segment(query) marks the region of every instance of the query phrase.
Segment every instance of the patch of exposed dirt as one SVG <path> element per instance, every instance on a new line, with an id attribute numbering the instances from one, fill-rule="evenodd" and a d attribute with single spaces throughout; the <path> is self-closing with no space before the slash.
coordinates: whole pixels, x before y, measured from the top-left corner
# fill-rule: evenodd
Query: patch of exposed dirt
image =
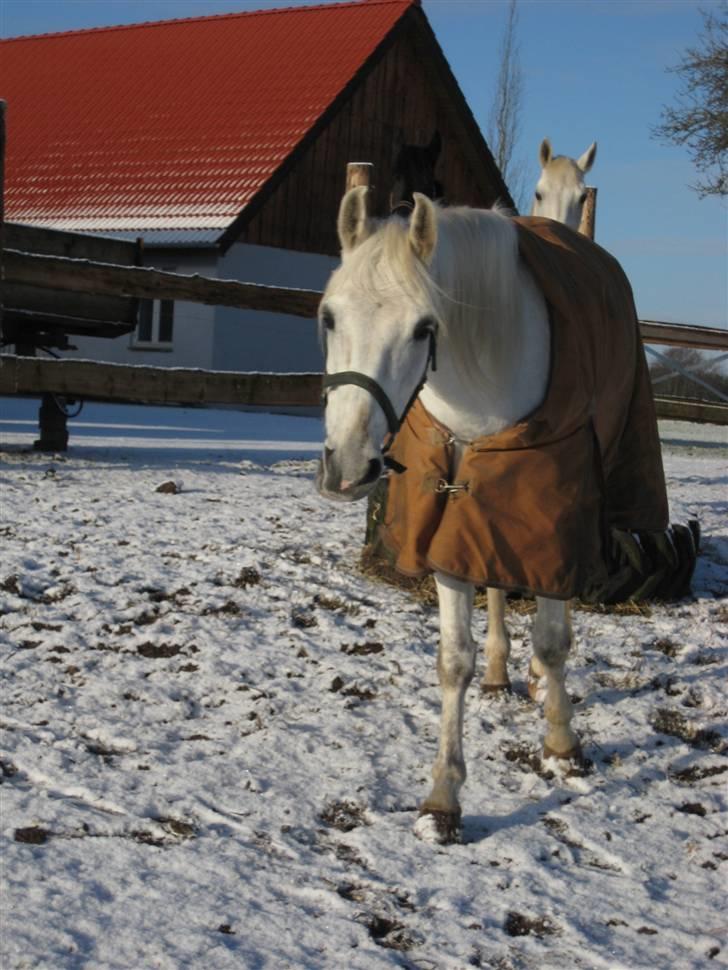
<path id="1" fill-rule="evenodd" d="M 397 920 L 374 912 L 360 913 L 356 920 L 366 926 L 373 940 L 380 946 L 389 949 L 405 952 L 421 945 L 425 941 L 420 934 L 407 929 L 405 925 Z"/>
<path id="2" fill-rule="evenodd" d="M 728 771 L 728 765 L 720 765 L 706 766 L 694 765 L 682 769 L 670 770 L 669 777 L 674 780 L 686 784 L 693 784 L 706 778 L 713 777 L 724 773 Z"/>
<path id="3" fill-rule="evenodd" d="M 719 753 L 725 750 L 728 744 L 715 729 L 698 728 L 688 720 L 682 712 L 668 708 L 659 708 L 652 714 L 651 725 L 656 732 L 677 738 L 695 748 L 706 749 Z"/>
<path id="4" fill-rule="evenodd" d="M 48 830 L 39 826 L 20 827 L 14 831 L 14 840 L 17 842 L 35 845 L 38 845 L 46 843 L 50 834 Z"/>
<path id="5" fill-rule="evenodd" d="M 325 594 L 316 594 L 313 599 L 314 605 L 322 609 L 333 612 L 337 612 L 351 616 L 358 616 L 361 611 L 361 607 L 355 603 L 348 603 L 336 596 L 329 596 Z"/>
<path id="6" fill-rule="evenodd" d="M 510 910 L 503 925 L 507 934 L 514 937 L 532 935 L 539 937 L 557 934 L 559 930 L 548 917 L 532 917 Z"/>
<path id="7" fill-rule="evenodd" d="M 241 589 L 246 589 L 253 586 L 259 585 L 261 581 L 261 575 L 255 567 L 249 566 L 241 569 L 237 577 L 230 583 L 233 587 Z"/>
<path id="8" fill-rule="evenodd" d="M 155 644 L 150 641 L 147 641 L 137 646 L 137 653 L 146 658 L 159 659 L 167 659 L 178 655 L 183 649 L 181 645 L 169 643 L 161 643 Z"/>
<path id="9" fill-rule="evenodd" d="M 668 638 L 659 638 L 649 645 L 651 649 L 655 650 L 670 658 L 675 658 L 681 648 Z"/>
<path id="10" fill-rule="evenodd" d="M 344 832 L 348 832 L 360 826 L 368 824 L 365 812 L 365 807 L 356 803 L 348 801 L 332 801 L 325 806 L 319 816 L 320 820 L 328 827 Z"/>
<path id="11" fill-rule="evenodd" d="M 16 574 L 11 574 L 1 581 L 0 582 L 0 591 L 6 592 L 21 597 L 23 596 L 19 578 Z"/>
<path id="12" fill-rule="evenodd" d="M 305 629 L 316 627 L 318 625 L 318 621 L 314 614 L 304 609 L 298 608 L 293 608 L 291 611 L 291 619 L 292 625 L 298 628 Z"/>
<path id="13" fill-rule="evenodd" d="M 236 616 L 240 616 L 243 612 L 240 606 L 232 600 L 228 600 L 218 606 L 209 606 L 203 609 L 200 614 L 202 616 L 221 615 Z"/>
<path id="14" fill-rule="evenodd" d="M 679 806 L 677 810 L 682 813 L 696 815 L 700 817 L 704 817 L 707 815 L 707 811 L 701 803 L 695 802 L 686 802 Z"/>
<path id="15" fill-rule="evenodd" d="M 343 644 L 339 650 L 347 655 L 360 656 L 382 653 L 384 649 L 383 643 L 368 641 L 357 644 Z"/>

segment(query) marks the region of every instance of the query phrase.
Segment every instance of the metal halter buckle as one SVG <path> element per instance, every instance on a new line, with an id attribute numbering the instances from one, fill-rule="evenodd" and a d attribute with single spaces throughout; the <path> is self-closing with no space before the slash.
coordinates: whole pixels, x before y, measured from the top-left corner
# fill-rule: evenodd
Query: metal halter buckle
<path id="1" fill-rule="evenodd" d="M 436 484 L 434 489 L 437 494 L 451 494 L 463 491 L 469 491 L 469 482 L 464 482 L 448 483 L 443 479 L 439 479 Z"/>

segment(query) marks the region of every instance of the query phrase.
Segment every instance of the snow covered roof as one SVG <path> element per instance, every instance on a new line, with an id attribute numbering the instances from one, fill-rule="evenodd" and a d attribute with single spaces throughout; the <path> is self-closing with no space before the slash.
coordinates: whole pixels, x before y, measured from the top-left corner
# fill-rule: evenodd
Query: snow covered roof
<path id="1" fill-rule="evenodd" d="M 6 219 L 64 229 L 94 231 L 223 230 L 237 218 L 405 15 L 420 0 L 361 0 L 308 7 L 277 9 L 0 40 L 0 94 L 7 102 Z"/>

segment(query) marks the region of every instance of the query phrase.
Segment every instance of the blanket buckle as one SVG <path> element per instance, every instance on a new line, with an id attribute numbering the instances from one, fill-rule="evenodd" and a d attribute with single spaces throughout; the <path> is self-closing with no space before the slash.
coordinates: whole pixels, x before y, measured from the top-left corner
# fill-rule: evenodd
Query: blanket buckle
<path id="1" fill-rule="evenodd" d="M 445 494 L 449 495 L 461 492 L 465 492 L 469 491 L 469 481 L 462 482 L 448 483 L 443 479 L 439 479 L 436 484 L 434 491 L 438 494 Z"/>

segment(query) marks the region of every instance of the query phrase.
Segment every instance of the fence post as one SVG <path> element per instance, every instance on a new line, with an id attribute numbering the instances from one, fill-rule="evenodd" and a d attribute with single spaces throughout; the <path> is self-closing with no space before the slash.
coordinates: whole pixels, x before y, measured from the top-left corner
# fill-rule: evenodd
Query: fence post
<path id="1" fill-rule="evenodd" d="M 4 211 L 5 139 L 5 124 L 6 102 L 0 99 L 0 341 L 3 334 L 3 263 L 4 237 Z"/>
<path id="2" fill-rule="evenodd" d="M 351 162 L 347 164 L 346 181 L 346 191 L 359 186 L 365 186 L 372 188 L 373 163 L 363 162 Z"/>
<path id="3" fill-rule="evenodd" d="M 579 232 L 594 240 L 595 236 L 596 203 L 597 199 L 597 187 L 590 186 L 586 188 L 586 198 L 584 204 L 579 228 Z"/>

